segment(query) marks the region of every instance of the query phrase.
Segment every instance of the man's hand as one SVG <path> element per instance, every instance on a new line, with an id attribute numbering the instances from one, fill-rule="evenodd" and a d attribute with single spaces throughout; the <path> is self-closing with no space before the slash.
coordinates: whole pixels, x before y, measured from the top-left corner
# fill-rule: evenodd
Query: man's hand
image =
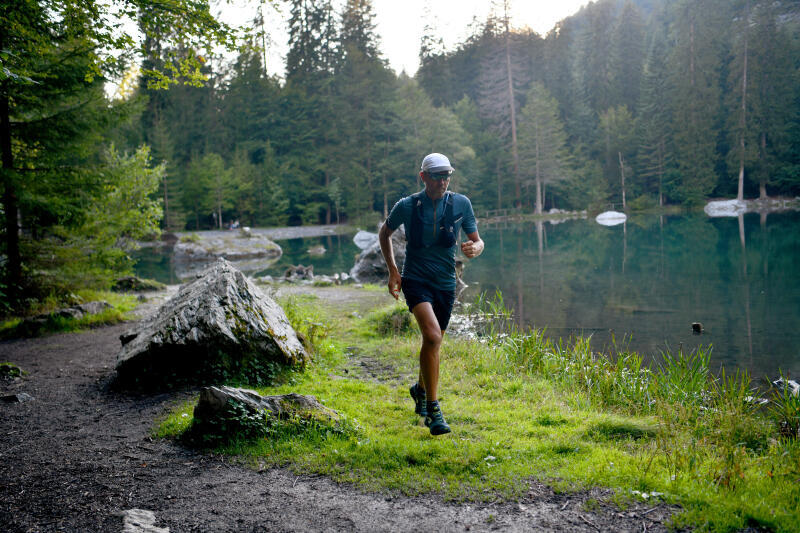
<path id="1" fill-rule="evenodd" d="M 464 255 L 468 258 L 473 258 L 479 255 L 483 250 L 483 241 L 479 239 L 476 243 L 471 240 L 467 240 L 461 244 L 461 250 Z"/>
<path id="2" fill-rule="evenodd" d="M 389 273 L 388 287 L 390 294 L 397 300 L 399 300 L 399 295 L 401 287 L 401 276 L 397 270 Z"/>

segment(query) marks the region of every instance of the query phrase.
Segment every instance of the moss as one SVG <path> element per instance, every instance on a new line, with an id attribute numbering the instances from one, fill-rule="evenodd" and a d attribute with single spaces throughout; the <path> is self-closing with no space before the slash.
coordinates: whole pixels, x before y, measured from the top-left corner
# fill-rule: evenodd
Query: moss
<path id="1" fill-rule="evenodd" d="M 14 379 L 21 377 L 27 373 L 18 366 L 12 363 L 8 362 L 0 362 L 0 379 L 5 379 L 9 380 Z"/>

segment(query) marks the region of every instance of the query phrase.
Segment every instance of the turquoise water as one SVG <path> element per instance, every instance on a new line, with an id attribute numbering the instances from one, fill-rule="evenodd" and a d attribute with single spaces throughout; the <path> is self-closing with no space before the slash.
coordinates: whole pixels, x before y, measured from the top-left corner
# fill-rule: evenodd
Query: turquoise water
<path id="1" fill-rule="evenodd" d="M 800 213 L 770 215 L 762 220 L 758 214 L 748 214 L 740 218 L 709 218 L 703 215 L 633 217 L 624 224 L 606 228 L 591 220 L 574 220 L 555 225 L 547 223 L 529 224 L 500 229 L 483 228 L 482 235 L 487 244 L 485 254 L 467 266 L 464 277 L 475 284 L 466 291 L 466 300 L 480 291 L 501 290 L 507 307 L 512 308 L 518 323 L 546 328 L 550 336 L 591 335 L 594 349 L 604 349 L 615 343 L 655 358 L 667 349 L 674 351 L 712 345 L 712 368 L 747 369 L 755 376 L 776 376 L 779 368 L 795 377 L 800 373 Z M 705 332 L 701 335 L 692 334 L 692 322 L 702 322 Z"/>
<path id="2" fill-rule="evenodd" d="M 549 336 L 590 335 L 595 350 L 624 346 L 654 358 L 665 350 L 689 350 L 711 344 L 714 369 L 725 366 L 728 371 L 738 368 L 750 370 L 754 376 L 776 376 L 779 368 L 796 378 L 800 373 L 800 213 L 772 214 L 763 219 L 756 213 L 740 218 L 709 218 L 704 215 L 631 217 L 624 225 L 604 227 L 591 220 L 518 224 L 501 228 L 479 227 L 487 246 L 484 254 L 466 265 L 463 279 L 470 285 L 461 298 L 472 302 L 481 291 L 501 291 L 507 307 L 513 309 L 516 322 L 546 329 Z M 349 235 L 277 241 L 285 252 L 278 262 L 259 270 L 256 275 L 280 276 L 289 264 L 313 264 L 316 275 L 349 271 L 359 251 Z M 137 274 L 170 283 L 178 283 L 170 253 L 141 250 Z M 321 245 L 328 251 L 322 256 L 308 255 L 307 249 Z M 700 321 L 706 330 L 701 336 L 692 333 L 691 323 Z"/>

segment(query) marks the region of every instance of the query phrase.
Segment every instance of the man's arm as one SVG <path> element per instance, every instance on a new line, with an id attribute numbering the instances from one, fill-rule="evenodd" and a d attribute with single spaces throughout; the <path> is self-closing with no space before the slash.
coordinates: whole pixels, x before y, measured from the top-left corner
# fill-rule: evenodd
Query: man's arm
<path id="1" fill-rule="evenodd" d="M 484 243 L 481 239 L 477 231 L 467 234 L 468 240 L 462 243 L 461 246 L 462 253 L 468 258 L 473 258 L 478 256 L 484 251 Z"/>
<path id="2" fill-rule="evenodd" d="M 390 229 L 385 222 L 379 232 L 379 241 L 382 254 L 387 265 L 389 274 L 388 285 L 389 292 L 395 299 L 399 299 L 399 293 L 401 286 L 401 276 L 399 272 L 395 261 L 391 237 L 395 230 Z"/>

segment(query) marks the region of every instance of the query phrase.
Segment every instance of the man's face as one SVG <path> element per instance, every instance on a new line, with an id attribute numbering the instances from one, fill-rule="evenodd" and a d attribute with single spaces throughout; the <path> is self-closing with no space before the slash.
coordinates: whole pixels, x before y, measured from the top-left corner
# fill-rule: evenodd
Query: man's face
<path id="1" fill-rule="evenodd" d="M 425 185 L 425 189 L 428 196 L 434 200 L 442 198 L 448 187 L 451 173 L 446 172 L 440 173 L 434 173 L 420 172 L 420 176 Z"/>

